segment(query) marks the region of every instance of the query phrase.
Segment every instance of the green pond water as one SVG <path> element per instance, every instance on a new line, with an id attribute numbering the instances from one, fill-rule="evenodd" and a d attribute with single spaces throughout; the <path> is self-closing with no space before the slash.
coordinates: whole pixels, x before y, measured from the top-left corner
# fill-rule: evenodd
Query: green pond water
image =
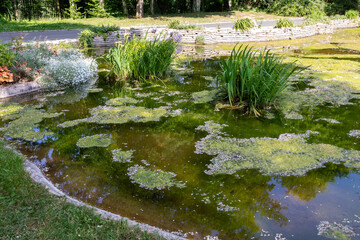
<path id="1" fill-rule="evenodd" d="M 178 62 L 174 66 L 168 78 L 153 85 L 137 86 L 106 82 L 102 73 L 97 85 L 90 91 L 69 91 L 10 99 L 13 103 L 0 103 L 0 135 L 35 162 L 57 187 L 75 198 L 108 211 L 194 239 L 202 239 L 207 236 L 225 239 L 359 239 L 360 229 L 360 101 L 360 58 L 358 45 L 360 29 L 341 31 L 331 36 L 319 36 L 305 40 L 255 44 L 257 47 L 281 45 L 296 49 L 281 51 L 286 61 L 297 60 L 303 65 L 311 65 L 310 69 L 294 79 L 291 87 L 280 96 L 276 108 L 269 109 L 261 119 L 244 114 L 241 110 L 227 108 L 216 79 L 220 69 L 220 59 L 216 58 Z"/>

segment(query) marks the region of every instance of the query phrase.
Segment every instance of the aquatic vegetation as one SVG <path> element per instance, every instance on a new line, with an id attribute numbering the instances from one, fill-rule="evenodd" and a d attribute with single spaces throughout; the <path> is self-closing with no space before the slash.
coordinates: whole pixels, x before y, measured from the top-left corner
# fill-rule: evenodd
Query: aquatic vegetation
<path id="1" fill-rule="evenodd" d="M 14 138 L 22 139 L 26 141 L 31 141 L 35 142 L 43 139 L 47 136 L 52 136 L 54 132 L 48 131 L 43 131 L 38 129 L 38 124 L 46 118 L 52 118 L 57 117 L 63 113 L 47 113 L 39 109 L 35 106 L 28 105 L 25 107 L 21 107 L 16 104 L 11 104 L 11 113 L 4 115 L 4 120 L 13 120 L 5 127 L 0 129 L 0 131 L 4 133 L 4 135 Z"/>
<path id="2" fill-rule="evenodd" d="M 166 72 L 168 70 L 178 46 L 178 44 L 181 40 L 181 35 L 171 34 L 169 36 L 161 35 L 152 41 L 149 41 L 145 39 L 133 38 L 124 42 L 124 44 L 120 44 L 116 47 L 111 49 L 106 56 L 106 58 L 111 67 L 111 74 L 114 74 L 121 79 L 133 79 L 143 81 L 150 79 L 156 79 L 162 77 Z"/>
<path id="3" fill-rule="evenodd" d="M 138 100 L 131 98 L 126 97 L 124 98 L 115 98 L 111 99 L 106 102 L 106 105 L 113 106 L 121 106 L 127 104 L 135 104 L 139 102 Z"/>
<path id="4" fill-rule="evenodd" d="M 304 70 L 304 68 L 301 68 L 295 65 L 295 62 L 287 63 L 282 63 L 282 60 L 268 51 L 264 52 L 255 52 L 251 47 L 245 46 L 246 47 L 240 46 L 237 50 L 236 45 L 231 54 L 230 58 L 223 60 L 221 65 L 222 69 L 222 74 L 219 76 L 227 88 L 227 93 L 230 104 L 238 103 L 247 105 L 250 111 L 256 115 L 260 115 L 260 110 L 273 104 L 280 93 L 289 86 L 290 77 Z"/>
<path id="5" fill-rule="evenodd" d="M 340 122 L 334 119 L 326 118 L 319 118 L 318 120 L 324 121 L 329 123 L 336 124 L 340 124 Z"/>
<path id="6" fill-rule="evenodd" d="M 311 135 L 316 133 L 309 131 L 304 134 L 297 135 L 295 134 L 282 134 L 277 138 L 261 138 L 239 139 L 222 136 L 224 134 L 219 134 L 211 133 L 207 136 L 196 143 L 196 153 L 205 153 L 209 155 L 216 155 L 208 166 L 207 174 L 232 174 L 241 169 L 258 169 L 266 175 L 303 175 L 309 170 L 321 167 L 327 162 L 339 163 L 343 161 L 347 164 L 355 167 L 360 161 L 360 152 L 353 150 L 347 150 L 327 144 L 309 144 L 304 140 Z M 206 129 L 206 125 L 198 128 L 202 130 Z M 217 125 L 217 132 L 219 132 L 219 125 Z"/>
<path id="7" fill-rule="evenodd" d="M 175 186 L 181 188 L 185 187 L 185 184 L 180 181 L 174 180 L 175 174 L 171 172 L 167 172 L 160 170 L 150 170 L 138 165 L 129 168 L 128 171 L 128 176 L 129 174 L 131 180 L 136 183 L 140 185 L 140 187 L 142 187 L 151 190 L 155 189 L 160 190 L 167 188 L 169 188 Z"/>
<path id="8" fill-rule="evenodd" d="M 0 117 L 5 117 L 12 114 L 19 113 L 22 109 L 23 111 L 23 106 L 20 105 L 16 103 L 0 103 Z"/>
<path id="9" fill-rule="evenodd" d="M 80 138 L 76 144 L 79 148 L 83 148 L 100 147 L 108 147 L 112 142 L 111 138 L 108 135 L 104 134 L 95 134 L 97 135 L 88 136 L 81 138 Z"/>
<path id="10" fill-rule="evenodd" d="M 104 106 L 100 106 L 95 108 L 91 109 L 91 117 L 87 118 L 74 120 L 65 122 L 58 125 L 61 127 L 72 127 L 77 125 L 80 123 L 87 123 L 110 124 L 121 124 L 129 122 L 140 122 L 159 121 L 161 117 L 169 116 L 171 112 L 163 108 L 147 109 L 149 108 L 130 106 L 122 106 L 116 107 Z"/>
<path id="11" fill-rule="evenodd" d="M 360 138 L 360 130 L 352 130 L 347 134 L 352 137 Z"/>
<path id="12" fill-rule="evenodd" d="M 133 155 L 134 150 L 131 150 L 125 151 L 121 149 L 116 149 L 112 151 L 113 157 L 113 161 L 121 163 L 131 162 L 131 157 L 132 159 Z"/>
<path id="13" fill-rule="evenodd" d="M 194 103 L 205 103 L 213 101 L 218 95 L 220 91 L 216 89 L 214 90 L 206 90 L 198 92 L 196 92 L 192 93 L 192 98 L 194 99 Z"/>
<path id="14" fill-rule="evenodd" d="M 320 235 L 330 239 L 341 240 L 350 240 L 356 235 L 353 228 L 349 226 L 334 222 L 335 223 L 330 223 L 327 221 L 321 221 L 319 225 L 317 227 L 318 231 L 318 235 Z"/>
<path id="15" fill-rule="evenodd" d="M 206 121 L 204 125 L 201 125 L 196 128 L 196 130 L 208 132 L 210 134 L 221 134 L 223 128 L 228 126 L 229 125 L 222 124 L 222 125 L 213 121 Z"/>

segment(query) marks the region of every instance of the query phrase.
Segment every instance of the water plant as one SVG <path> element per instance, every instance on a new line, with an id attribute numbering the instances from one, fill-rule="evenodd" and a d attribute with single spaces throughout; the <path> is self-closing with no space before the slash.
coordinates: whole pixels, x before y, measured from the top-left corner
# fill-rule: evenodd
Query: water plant
<path id="1" fill-rule="evenodd" d="M 240 31 L 244 32 L 254 27 L 254 25 L 252 21 L 248 18 L 243 18 L 245 19 L 240 19 L 235 22 L 233 27 L 236 31 L 240 30 Z"/>
<path id="2" fill-rule="evenodd" d="M 171 33 L 169 36 L 165 35 L 160 35 L 155 39 L 151 41 L 146 40 L 146 38 L 133 38 L 125 41 L 124 44 L 120 44 L 114 48 L 112 48 L 106 56 L 106 59 L 111 67 L 110 73 L 115 75 L 121 79 L 134 79 L 142 81 L 157 79 L 164 76 L 174 58 L 175 53 L 177 50 L 178 44 L 181 40 L 181 35 Z"/>
<path id="3" fill-rule="evenodd" d="M 345 14 L 346 18 L 351 19 L 357 19 L 359 16 L 359 12 L 355 10 L 349 10 L 345 12 Z"/>
<path id="4" fill-rule="evenodd" d="M 294 24 L 291 20 L 285 19 L 279 19 L 276 24 L 275 27 L 276 28 L 284 28 L 293 27 L 294 25 Z"/>
<path id="5" fill-rule="evenodd" d="M 222 74 L 218 76 L 224 83 L 226 88 L 230 104 L 244 104 L 250 111 L 256 115 L 260 115 L 260 110 L 273 104 L 278 96 L 289 84 L 290 77 L 304 70 L 306 68 L 301 68 L 296 65 L 295 62 L 287 63 L 283 63 L 281 58 L 274 55 L 267 51 L 262 52 L 254 51 L 252 47 L 241 45 L 238 49 L 236 45 L 231 53 L 231 57 L 221 62 Z"/>
<path id="6" fill-rule="evenodd" d="M 89 136 L 81 138 L 80 138 L 76 144 L 79 148 L 83 148 L 100 147 L 108 147 L 112 142 L 111 138 L 108 135 L 104 134 L 98 134 L 96 135 Z"/>
<path id="7" fill-rule="evenodd" d="M 113 161 L 121 163 L 131 162 L 131 160 L 133 156 L 134 150 L 131 150 L 125 151 L 121 149 L 116 149 L 112 151 L 113 157 Z"/>

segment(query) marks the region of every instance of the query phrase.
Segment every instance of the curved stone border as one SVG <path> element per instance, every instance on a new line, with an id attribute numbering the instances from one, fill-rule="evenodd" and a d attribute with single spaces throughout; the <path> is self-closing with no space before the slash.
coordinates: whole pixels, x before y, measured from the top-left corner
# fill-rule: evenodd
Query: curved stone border
<path id="1" fill-rule="evenodd" d="M 12 85 L 6 86 L 0 86 L 0 99 L 2 98 L 6 98 L 22 94 L 24 94 L 41 90 L 43 89 L 40 84 L 34 81 L 30 82 L 22 83 L 17 83 Z"/>
<path id="2" fill-rule="evenodd" d="M 121 30 L 108 33 L 105 39 L 99 35 L 94 38 L 94 46 L 96 47 L 115 46 L 115 42 L 123 41 L 126 35 L 131 36 L 136 36 L 147 37 L 147 39 L 152 40 L 156 38 L 159 34 L 175 32 L 182 35 L 182 39 L 181 43 L 190 44 L 195 44 L 198 37 L 201 36 L 204 44 L 217 44 L 226 43 L 249 42 L 256 42 L 291 39 L 302 38 L 322 34 L 329 34 L 334 33 L 337 29 L 348 28 L 353 28 L 358 26 L 357 20 L 341 19 L 335 19 L 337 20 L 332 20 L 327 24 L 321 23 L 314 25 L 298 27 L 284 28 L 275 28 L 271 27 L 253 28 L 244 32 L 235 30 L 231 28 L 196 30 L 179 30 L 164 28 L 122 28 Z"/>
<path id="3" fill-rule="evenodd" d="M 90 205 L 80 201 L 74 198 L 69 196 L 56 187 L 52 182 L 48 180 L 39 168 L 35 164 L 28 160 L 26 156 L 25 156 L 15 149 L 8 145 L 4 145 L 13 151 L 24 159 L 24 167 L 25 171 L 29 173 L 30 177 L 37 183 L 39 183 L 42 185 L 53 195 L 65 197 L 67 202 L 71 203 L 77 206 L 84 206 L 93 209 L 95 213 L 96 213 L 107 219 L 118 221 L 126 221 L 129 226 L 135 227 L 139 227 L 143 231 L 151 232 L 152 233 L 156 233 L 161 236 L 167 239 L 182 240 L 186 240 L 187 238 L 182 237 L 153 226 L 147 225 L 149 224 L 140 223 L 130 219 L 101 209 Z M 2 141 L 6 142 L 4 139 L 0 138 Z"/>

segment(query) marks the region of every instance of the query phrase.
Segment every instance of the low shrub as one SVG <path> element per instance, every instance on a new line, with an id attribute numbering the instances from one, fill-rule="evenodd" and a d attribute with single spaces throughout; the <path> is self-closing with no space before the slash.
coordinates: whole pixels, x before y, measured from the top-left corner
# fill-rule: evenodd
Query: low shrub
<path id="1" fill-rule="evenodd" d="M 325 12 L 313 12 L 308 15 L 307 15 L 305 20 L 303 24 L 304 25 L 313 25 L 319 23 L 329 23 L 330 19 L 330 18 L 326 16 Z"/>
<path id="2" fill-rule="evenodd" d="M 110 17 L 110 14 L 106 12 L 106 11 L 102 5 L 101 4 L 99 0 L 89 0 L 87 3 L 88 6 L 87 13 L 88 14 L 93 17 L 103 18 Z"/>
<path id="3" fill-rule="evenodd" d="M 351 19 L 358 19 L 359 17 L 359 12 L 355 10 L 349 10 L 345 12 L 345 14 L 346 18 Z"/>
<path id="4" fill-rule="evenodd" d="M 240 19 L 235 22 L 233 27 L 236 31 L 241 30 L 243 32 L 244 32 L 254 27 L 254 24 L 252 22 L 249 18 L 243 18 L 245 19 Z"/>
<path id="5" fill-rule="evenodd" d="M 178 20 L 174 20 L 172 21 L 168 24 L 168 28 L 172 29 L 187 30 L 201 30 L 201 27 L 195 26 L 197 25 L 187 24 L 180 24 L 180 21 Z"/>
<path id="6" fill-rule="evenodd" d="M 221 62 L 222 73 L 219 77 L 225 85 L 230 104 L 242 104 L 246 106 L 250 112 L 256 115 L 260 115 L 263 108 L 273 105 L 277 97 L 289 84 L 290 77 L 304 70 L 304 68 L 301 68 L 295 65 L 295 62 L 287 63 L 283 63 L 281 59 L 268 51 L 262 52 L 253 51 L 253 49 L 247 46 L 238 48 L 235 46 L 229 58 Z"/>
<path id="7" fill-rule="evenodd" d="M 148 41 L 146 39 L 133 38 L 126 41 L 123 44 L 111 49 L 106 56 L 106 58 L 111 67 L 111 73 L 122 79 L 134 79 L 142 81 L 149 79 L 157 79 L 164 75 L 168 69 L 174 57 L 174 53 L 177 52 L 178 44 L 181 40 L 181 35 L 174 34 L 170 34 L 170 36 L 161 35 L 152 41 Z"/>
<path id="8" fill-rule="evenodd" d="M 120 28 L 118 26 L 114 25 L 101 25 L 103 26 L 95 27 L 91 27 L 93 28 L 83 30 L 80 34 L 79 41 L 80 45 L 86 48 L 89 47 L 93 47 L 93 40 L 95 36 L 102 36 L 105 41 L 107 37 L 109 32 L 116 31 L 118 31 Z"/>
<path id="9" fill-rule="evenodd" d="M 46 75 L 41 78 L 42 84 L 50 88 L 58 88 L 75 87 L 86 84 L 94 80 L 97 72 L 97 65 L 95 61 L 90 58 L 86 58 L 83 53 L 78 50 L 74 49 L 70 49 L 66 50 L 64 49 L 59 51 L 57 55 L 51 57 L 47 63 L 44 68 Z"/>
<path id="10" fill-rule="evenodd" d="M 276 0 L 278 1 L 273 1 L 269 9 L 269 12 L 277 15 L 286 16 L 294 16 L 299 17 L 308 15 L 313 12 L 323 12 L 325 11 L 325 7 L 326 5 L 324 1 L 320 0 Z"/>
<path id="11" fill-rule="evenodd" d="M 13 75 L 13 73 L 5 66 L 0 66 L 0 84 L 9 83 L 10 83 L 14 82 Z"/>
<path id="12" fill-rule="evenodd" d="M 283 28 L 294 27 L 294 23 L 290 20 L 286 19 L 279 19 L 276 24 L 275 27 L 276 28 Z"/>
<path id="13" fill-rule="evenodd" d="M 11 49 L 9 44 L 0 44 L 0 66 L 7 66 L 9 67 L 13 65 L 15 60 L 15 56 L 13 51 Z"/>
<path id="14" fill-rule="evenodd" d="M 205 37 L 203 35 L 199 35 L 197 36 L 196 36 L 195 40 L 195 44 L 202 45 L 206 44 L 205 43 Z"/>

